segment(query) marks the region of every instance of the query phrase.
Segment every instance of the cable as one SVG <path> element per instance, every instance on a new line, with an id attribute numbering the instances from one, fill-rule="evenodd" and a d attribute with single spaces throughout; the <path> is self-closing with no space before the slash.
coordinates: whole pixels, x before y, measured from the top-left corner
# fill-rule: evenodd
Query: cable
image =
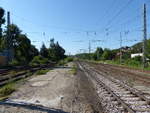
<path id="1" fill-rule="evenodd" d="M 100 20 L 104 20 L 104 18 L 106 18 L 110 10 L 110 6 L 112 8 L 116 2 L 118 0 L 113 0 L 110 4 L 109 8 L 104 11 L 105 13 L 102 18 L 98 19 L 98 21 L 96 22 L 98 25 Z"/>
<path id="2" fill-rule="evenodd" d="M 116 14 L 117 15 L 113 16 L 111 20 L 110 19 L 106 25 L 107 27 L 108 25 L 107 29 L 108 27 L 109 29 L 109 25 L 111 25 L 111 24 L 116 18 L 117 17 L 126 9 L 127 6 L 128 8 L 129 4 L 131 4 L 133 0 L 129 0 L 126 5 L 119 10 Z"/>
<path id="3" fill-rule="evenodd" d="M 122 23 L 116 25 L 124 26 L 125 25 L 130 25 L 130 23 L 134 24 L 132 23 L 137 21 L 134 20 L 139 19 L 140 15 L 138 15 L 133 18 L 126 21 Z M 112 28 L 110 25 L 109 29 Z M 118 29 L 118 28 L 117 27 L 117 29 Z"/>
<path id="4" fill-rule="evenodd" d="M 56 29 L 66 30 L 70 30 L 78 32 L 88 32 L 86 31 L 91 32 L 96 32 L 92 30 L 87 30 L 74 28 L 69 28 L 57 26 L 41 25 L 42 24 L 39 25 L 35 24 L 31 21 L 22 17 L 18 16 L 14 14 L 12 14 L 13 16 L 24 21 L 29 23 L 33 25 L 35 25 L 39 27 L 40 26 L 43 28 L 49 28 L 47 29 L 51 28 Z"/>

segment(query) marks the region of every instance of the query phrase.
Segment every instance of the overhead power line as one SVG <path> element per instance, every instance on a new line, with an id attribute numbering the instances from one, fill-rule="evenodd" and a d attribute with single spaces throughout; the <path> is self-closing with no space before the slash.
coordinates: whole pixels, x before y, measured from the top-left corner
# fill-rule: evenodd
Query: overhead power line
<path id="1" fill-rule="evenodd" d="M 105 10 L 104 13 L 103 17 L 99 18 L 97 24 L 99 24 L 99 21 L 104 20 L 108 15 L 109 17 L 109 13 L 111 9 L 110 8 L 112 8 L 114 5 L 114 3 L 115 5 L 117 0 L 112 0 L 112 1 L 108 7 L 108 9 Z"/>
<path id="2" fill-rule="evenodd" d="M 133 0 L 129 0 L 127 3 L 126 5 L 125 3 L 125 6 L 120 9 L 112 18 L 111 21 L 110 19 L 106 25 L 107 26 L 109 26 L 106 28 L 110 28 L 109 27 L 116 18 L 129 6 L 130 3 L 131 4 Z"/>
<path id="3" fill-rule="evenodd" d="M 59 26 L 49 25 L 37 24 L 39 25 L 36 24 L 32 21 L 23 17 L 21 17 L 15 14 L 12 14 L 13 16 L 19 19 L 31 24 L 39 27 L 40 26 L 42 28 L 46 28 L 50 29 L 50 28 L 54 29 L 67 30 L 68 30 L 68 32 L 71 30 L 77 32 L 85 32 L 86 34 L 87 30 L 90 34 L 91 32 L 94 33 L 95 31 L 96 30 L 82 29 L 70 27 L 65 27 Z"/>

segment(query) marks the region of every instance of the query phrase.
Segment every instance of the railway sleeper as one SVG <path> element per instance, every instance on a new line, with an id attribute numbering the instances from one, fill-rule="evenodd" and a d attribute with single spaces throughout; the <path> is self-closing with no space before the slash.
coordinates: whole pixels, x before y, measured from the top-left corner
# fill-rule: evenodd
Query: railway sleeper
<path id="1" fill-rule="evenodd" d="M 144 106 L 132 106 L 132 110 L 133 109 L 138 112 L 148 112 L 146 113 L 150 112 L 150 106 L 146 106 L 142 105 Z"/>
<path id="2" fill-rule="evenodd" d="M 139 101 L 141 99 L 138 97 L 121 97 L 122 100 L 126 100 L 133 101 Z"/>
<path id="3" fill-rule="evenodd" d="M 138 106 L 147 105 L 146 101 L 133 101 L 127 100 L 124 102 L 130 105 L 134 105 Z"/>

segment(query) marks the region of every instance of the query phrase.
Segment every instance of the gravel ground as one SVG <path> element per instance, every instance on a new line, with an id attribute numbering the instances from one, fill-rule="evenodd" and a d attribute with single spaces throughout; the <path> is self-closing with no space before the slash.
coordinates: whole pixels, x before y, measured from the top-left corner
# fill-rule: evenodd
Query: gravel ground
<path id="1" fill-rule="evenodd" d="M 124 67 L 124 68 L 122 67 L 102 64 L 94 64 L 90 63 L 90 65 L 95 67 L 95 68 L 108 76 L 114 77 L 114 78 L 119 80 L 134 88 L 138 89 L 138 90 L 143 92 L 145 93 L 144 95 L 148 94 L 149 95 L 150 95 L 150 87 L 148 87 L 150 84 L 150 77 L 149 73 L 144 73 L 130 69 Z M 149 96 L 147 97 L 150 98 Z"/>
<path id="2" fill-rule="evenodd" d="M 73 64 L 69 64 L 69 67 L 65 67 L 56 68 L 44 75 L 34 76 L 30 79 L 25 82 L 25 84 L 21 85 L 17 90 L 17 91 L 12 94 L 7 100 L 6 102 L 11 103 L 13 103 L 13 105 L 4 105 L 0 104 L 0 113 L 43 113 L 47 112 L 52 113 L 68 113 L 66 112 L 75 113 L 97 113 L 98 109 L 96 107 L 93 102 L 97 102 L 93 100 L 95 100 L 96 99 L 92 87 L 88 87 L 91 85 L 89 83 L 85 82 L 86 80 L 82 72 L 78 72 L 78 74 L 73 76 L 70 72 L 71 66 L 73 66 Z M 31 106 L 34 105 L 34 107 Z M 41 108 L 38 107 L 41 106 Z M 17 106 L 20 105 L 22 106 Z M 103 110 L 98 110 L 101 111 Z"/>
<path id="3" fill-rule="evenodd" d="M 113 78 L 113 76 L 111 76 L 104 73 L 101 73 L 99 74 L 95 72 L 97 71 L 93 71 L 91 70 L 95 68 L 88 66 L 90 65 L 83 64 L 85 65 L 83 66 L 91 71 L 87 71 L 87 76 L 90 78 L 91 77 L 91 79 L 95 84 L 95 86 L 97 89 L 97 93 L 98 93 L 101 100 L 102 105 L 105 109 L 105 112 L 110 113 L 117 113 L 121 112 L 121 113 L 125 110 L 122 110 L 121 106 L 116 102 L 118 101 L 113 100 L 113 99 L 110 94 L 106 91 L 105 90 L 105 89 L 101 87 L 102 86 L 96 83 L 95 82 L 95 80 L 99 79 L 101 81 L 107 86 L 114 92 L 115 92 L 117 96 L 121 97 L 121 99 L 125 100 L 125 103 L 129 104 L 131 108 L 137 111 L 142 112 L 147 111 L 144 113 L 149 113 L 150 111 L 150 106 L 145 102 L 147 101 L 143 101 L 138 97 L 134 97 L 134 95 L 131 95 L 130 91 L 125 90 L 123 87 L 119 87 L 121 86 L 117 84 L 121 82 L 118 80 Z M 93 73 L 93 76 L 97 76 L 93 81 L 92 79 L 93 78 L 89 75 L 92 75 Z M 110 81 L 112 80 L 107 79 L 107 76 L 109 76 L 109 79 L 110 77 L 113 81 L 117 81 L 115 82 Z M 147 91 L 148 91 L 148 89 L 144 89 Z M 103 69 L 105 68 L 100 68 Z M 103 72 L 102 70 L 101 72 Z M 110 74 L 110 71 L 109 72 Z"/>

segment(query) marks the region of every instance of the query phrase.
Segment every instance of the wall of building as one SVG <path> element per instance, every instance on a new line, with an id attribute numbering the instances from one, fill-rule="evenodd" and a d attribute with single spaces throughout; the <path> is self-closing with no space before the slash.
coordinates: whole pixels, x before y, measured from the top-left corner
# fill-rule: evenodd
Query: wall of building
<path id="1" fill-rule="evenodd" d="M 7 64 L 6 57 L 4 56 L 0 56 L 0 66 L 3 66 Z"/>
<path id="2" fill-rule="evenodd" d="M 131 54 L 131 58 L 133 58 L 137 56 L 141 56 L 142 58 L 143 54 L 144 53 L 137 53 L 135 54 Z"/>

